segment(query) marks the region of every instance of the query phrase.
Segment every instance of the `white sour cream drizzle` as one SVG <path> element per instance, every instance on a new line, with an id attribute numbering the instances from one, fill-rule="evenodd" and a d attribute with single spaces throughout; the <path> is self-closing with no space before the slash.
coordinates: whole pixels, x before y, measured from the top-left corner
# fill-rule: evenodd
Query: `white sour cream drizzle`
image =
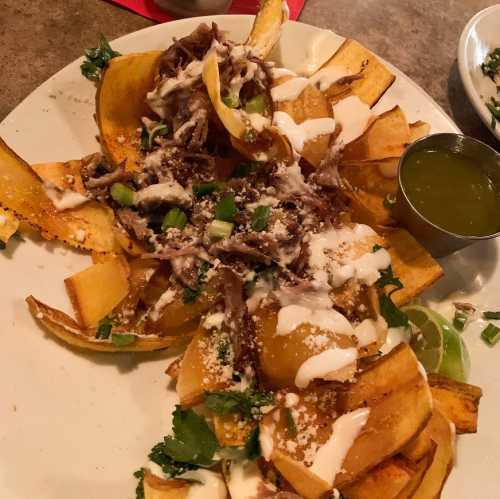
<path id="1" fill-rule="evenodd" d="M 353 74 L 345 68 L 338 66 L 332 66 L 330 67 L 326 67 L 319 70 L 314 75 L 309 78 L 309 83 L 313 85 L 317 85 L 320 91 L 325 92 L 329 87 L 343 78 L 344 78 Z"/>
<path id="2" fill-rule="evenodd" d="M 258 132 L 262 132 L 266 128 L 270 127 L 270 120 L 269 118 L 258 113 L 245 113 L 245 118 L 249 121 L 252 128 Z"/>
<path id="3" fill-rule="evenodd" d="M 62 211 L 77 207 L 90 200 L 87 197 L 77 192 L 70 190 L 64 190 L 62 191 L 56 188 L 54 184 L 46 181 L 43 185 L 44 191 L 55 207 L 57 211 Z"/>
<path id="4" fill-rule="evenodd" d="M 138 191 L 134 195 L 134 203 L 136 205 L 147 202 L 152 202 L 163 201 L 182 206 L 187 207 L 191 205 L 192 201 L 190 196 L 180 184 L 174 180 L 172 180 L 157 184 L 153 184 Z"/>
<path id="5" fill-rule="evenodd" d="M 382 329 L 386 329 L 387 325 L 384 319 L 380 316 L 376 321 L 372 319 L 365 319 L 358 325 L 354 329 L 354 334 L 357 338 L 359 347 L 363 347 L 368 345 L 378 340 L 378 332 Z"/>
<path id="6" fill-rule="evenodd" d="M 271 97 L 274 102 L 280 102 L 284 101 L 293 100 L 297 98 L 310 83 L 309 79 L 301 77 L 296 77 L 290 79 L 283 83 L 272 88 L 271 89 Z"/>
<path id="7" fill-rule="evenodd" d="M 289 140 L 294 150 L 300 153 L 304 146 L 305 142 L 312 140 L 321 135 L 334 133 L 335 128 L 335 120 L 331 118 L 320 118 L 307 120 L 300 124 L 296 123 L 289 114 L 281 111 L 276 111 L 273 116 L 273 123 Z"/>
<path id="8" fill-rule="evenodd" d="M 186 472 L 178 478 L 184 478 L 200 481 L 202 484 L 194 483 L 190 486 L 186 499 L 205 499 L 209 498 L 218 499 L 225 499 L 228 497 L 225 482 L 220 474 L 204 469 L 200 468 L 201 469 Z"/>
<path id="9" fill-rule="evenodd" d="M 275 430 L 275 426 L 274 422 L 269 424 L 260 424 L 259 441 L 262 455 L 266 461 L 270 461 L 274 448 L 274 440 L 273 435 Z"/>
<path id="10" fill-rule="evenodd" d="M 229 468 L 229 478 L 227 478 L 227 485 L 231 499 L 254 499 L 261 496 L 258 494 L 262 494 L 262 490 L 267 490 L 274 493 L 276 489 L 272 484 L 265 482 L 259 467 L 255 461 L 244 460 L 242 461 L 232 461 Z"/>
<path id="11" fill-rule="evenodd" d="M 337 143 L 342 143 L 345 145 L 353 141 L 363 134 L 373 116 L 373 114 L 369 106 L 360 100 L 358 96 L 350 96 L 341 100 L 333 106 L 333 111 L 336 122 L 342 127 L 339 135 L 336 140 Z"/>
<path id="12" fill-rule="evenodd" d="M 319 448 L 314 459 L 313 463 L 309 469 L 316 475 L 324 480 L 331 486 L 333 486 L 336 475 L 340 472 L 346 456 L 362 429 L 368 420 L 370 412 L 370 408 L 361 408 L 343 415 L 336 420 L 333 424 L 333 430 L 331 435 L 327 442 Z"/>
<path id="13" fill-rule="evenodd" d="M 281 308 L 278 314 L 278 320 L 276 330 L 276 335 L 288 335 L 302 324 L 307 323 L 317 327 L 323 330 L 333 331 L 340 334 L 352 334 L 353 328 L 347 319 L 340 313 L 332 309 L 313 309 L 298 305 L 289 305 Z"/>
<path id="14" fill-rule="evenodd" d="M 174 300 L 176 293 L 175 289 L 167 289 L 160 297 L 151 310 L 150 317 L 152 321 L 156 321 L 159 319 L 164 308 Z"/>
<path id="15" fill-rule="evenodd" d="M 274 79 L 277 79 L 284 76 L 298 76 L 294 72 L 286 68 L 278 67 L 272 67 L 270 70 L 271 77 Z"/>
<path id="16" fill-rule="evenodd" d="M 307 387 L 312 380 L 317 379 L 325 378 L 328 374 L 341 369 L 353 363 L 358 358 L 358 353 L 356 348 L 349 348 L 345 349 L 337 348 L 333 348 L 324 351 L 307 359 L 300 367 L 297 372 L 295 379 L 295 384 L 298 388 L 303 389 Z"/>

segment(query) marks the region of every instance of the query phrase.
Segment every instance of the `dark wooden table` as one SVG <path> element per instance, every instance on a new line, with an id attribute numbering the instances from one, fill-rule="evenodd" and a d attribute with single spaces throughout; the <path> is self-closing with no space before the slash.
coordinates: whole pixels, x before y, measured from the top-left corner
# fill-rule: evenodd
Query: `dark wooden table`
<path id="1" fill-rule="evenodd" d="M 300 21 L 331 29 L 345 36 L 355 38 L 397 66 L 420 85 L 452 116 L 464 133 L 477 137 L 499 148 L 498 144 L 476 115 L 468 101 L 459 78 L 456 59 L 456 50 L 461 31 L 471 16 L 478 11 L 497 2 L 489 0 L 307 0 Z M 0 120 L 4 118 L 23 98 L 54 73 L 82 54 L 84 48 L 93 46 L 101 32 L 111 39 L 154 24 L 148 20 L 101 0 L 0 0 L 0 65 L 1 69 Z"/>

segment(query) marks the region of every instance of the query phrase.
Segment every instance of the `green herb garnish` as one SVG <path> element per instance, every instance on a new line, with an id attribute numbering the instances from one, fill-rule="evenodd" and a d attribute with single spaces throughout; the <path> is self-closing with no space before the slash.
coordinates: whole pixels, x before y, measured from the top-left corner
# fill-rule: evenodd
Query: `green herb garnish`
<path id="1" fill-rule="evenodd" d="M 287 433 L 290 438 L 294 438 L 297 436 L 298 432 L 291 410 L 288 407 L 284 409 L 287 432 Z"/>
<path id="2" fill-rule="evenodd" d="M 380 271 L 380 278 L 376 282 L 377 287 L 382 288 L 389 285 L 395 286 L 395 289 L 391 290 L 391 294 L 396 291 L 403 288 L 404 286 L 398 277 L 394 276 L 392 266 L 390 265 L 385 269 Z"/>
<path id="3" fill-rule="evenodd" d="M 216 181 L 194 185 L 193 186 L 193 192 L 196 198 L 199 199 L 206 195 L 212 194 L 214 192 L 219 190 L 223 187 L 223 183 Z"/>
<path id="4" fill-rule="evenodd" d="M 97 339 L 108 339 L 110 335 L 112 328 L 113 324 L 111 316 L 107 316 L 105 317 L 99 321 L 96 336 Z"/>
<path id="5" fill-rule="evenodd" d="M 375 244 L 372 248 L 372 252 L 374 253 L 382 249 L 383 247 L 378 244 Z"/>
<path id="6" fill-rule="evenodd" d="M 203 285 L 205 282 L 209 266 L 208 262 L 202 262 L 198 269 L 197 283 L 197 287 L 194 289 L 187 287 L 183 288 L 182 297 L 183 303 L 188 304 L 194 303 L 202 291 Z"/>
<path id="7" fill-rule="evenodd" d="M 258 206 L 254 211 L 252 215 L 251 225 L 253 230 L 259 232 L 263 230 L 267 227 L 269 215 L 270 215 L 271 209 L 269 206 Z"/>
<path id="8" fill-rule="evenodd" d="M 182 210 L 177 207 L 174 207 L 167 212 L 162 223 L 161 230 L 164 232 L 170 228 L 174 228 L 176 229 L 183 230 L 187 223 L 187 215 Z"/>
<path id="9" fill-rule="evenodd" d="M 252 128 L 247 128 L 244 133 L 243 138 L 243 140 L 247 143 L 253 143 L 256 141 L 257 137 L 256 131 Z"/>
<path id="10" fill-rule="evenodd" d="M 266 106 L 266 100 L 264 95 L 261 94 L 254 97 L 248 101 L 245 105 L 245 111 L 250 114 L 251 113 L 256 113 L 263 114 L 265 110 Z"/>
<path id="11" fill-rule="evenodd" d="M 246 455 L 248 459 L 253 460 L 258 459 L 261 455 L 261 450 L 259 438 L 260 430 L 258 425 L 250 434 L 245 444 L 245 449 Z"/>
<path id="12" fill-rule="evenodd" d="M 205 404 L 208 409 L 219 415 L 226 415 L 232 413 L 240 413 L 245 419 L 259 418 L 260 414 L 259 408 L 265 406 L 274 404 L 274 394 L 271 392 L 263 392 L 255 390 L 252 386 L 243 391 L 222 391 L 206 392 L 205 397 Z"/>
<path id="13" fill-rule="evenodd" d="M 500 311 L 485 311 L 483 314 L 483 318 L 489 320 L 500 320 Z"/>
<path id="14" fill-rule="evenodd" d="M 407 315 L 399 309 L 396 306 L 391 299 L 390 295 L 381 295 L 379 299 L 381 314 L 386 321 L 389 327 L 407 327 L 409 320 Z"/>
<path id="15" fill-rule="evenodd" d="M 215 219 L 227 222 L 233 222 L 235 216 L 238 210 L 237 209 L 234 196 L 233 194 L 226 194 L 218 203 L 215 208 Z"/>
<path id="16" fill-rule="evenodd" d="M 108 62 L 113 58 L 122 55 L 118 52 L 113 50 L 104 36 L 101 34 L 98 46 L 96 47 L 85 50 L 85 58 L 80 67 L 82 75 L 86 78 L 97 83 L 100 80 L 102 73 Z"/>
<path id="17" fill-rule="evenodd" d="M 110 193 L 112 199 L 122 206 L 131 207 L 134 203 L 134 190 L 122 183 L 115 183 L 111 186 Z"/>
<path id="18" fill-rule="evenodd" d="M 496 122 L 500 122 L 500 101 L 496 100 L 495 98 L 491 97 L 491 102 L 486 102 L 486 105 L 490 112 L 492 116 L 492 119 L 491 126 L 494 130 L 496 127 Z"/>
<path id="19" fill-rule="evenodd" d="M 168 126 L 162 122 L 160 123 L 149 130 L 144 124 L 141 130 L 140 142 L 141 144 L 141 150 L 148 152 L 152 150 L 155 138 L 157 137 L 164 136 L 168 134 L 169 130 Z"/>
<path id="20" fill-rule="evenodd" d="M 112 333 L 111 336 L 111 341 L 114 346 L 119 347 L 123 347 L 131 345 L 136 342 L 137 338 L 137 336 L 133 334 L 123 333 L 117 333 L 119 334 Z"/>
<path id="21" fill-rule="evenodd" d="M 165 437 L 163 441 L 154 446 L 149 455 L 150 459 L 161 467 L 164 473 L 173 478 L 191 469 L 196 469 L 200 466 L 211 466 L 213 462 L 213 457 L 219 446 L 216 438 L 205 419 L 197 414 L 192 409 L 184 410 L 177 405 L 173 415 L 173 431 L 174 435 Z"/>
<path id="22" fill-rule="evenodd" d="M 231 108 L 235 108 L 239 107 L 240 103 L 238 94 L 228 94 L 228 95 L 222 98 L 223 103 L 228 107 Z"/>
<path id="23" fill-rule="evenodd" d="M 500 48 L 496 48 L 487 55 L 484 61 L 481 65 L 482 70 L 484 75 L 489 76 L 495 82 L 495 77 L 500 70 Z"/>
<path id="24" fill-rule="evenodd" d="M 217 352 L 217 359 L 221 365 L 229 365 L 229 359 L 231 351 L 231 344 L 227 336 L 223 336 L 219 341 L 216 346 Z"/>
<path id="25" fill-rule="evenodd" d="M 500 340 L 500 328 L 499 328 L 492 324 L 488 324 L 488 325 L 481 333 L 481 337 L 488 345 L 493 346 Z"/>
<path id="26" fill-rule="evenodd" d="M 234 223 L 227 222 L 220 220 L 213 220 L 208 227 L 208 235 L 213 239 L 226 239 L 230 237 L 234 227 Z"/>
<path id="27" fill-rule="evenodd" d="M 136 499 L 144 499 L 144 473 L 145 469 L 141 468 L 133 473 L 133 475 L 138 481 L 135 492 L 136 492 Z"/>

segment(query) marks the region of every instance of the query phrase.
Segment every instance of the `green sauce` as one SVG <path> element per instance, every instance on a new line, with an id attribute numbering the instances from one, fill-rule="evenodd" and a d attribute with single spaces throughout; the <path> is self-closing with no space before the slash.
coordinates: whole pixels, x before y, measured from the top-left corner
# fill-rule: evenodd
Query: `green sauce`
<path id="1" fill-rule="evenodd" d="M 401 178 L 405 193 L 414 207 L 427 219 L 441 228 L 460 235 L 469 236 L 483 236 L 493 234 L 500 230 L 500 196 L 496 191 L 493 183 L 486 173 L 476 166 L 474 159 L 458 153 L 442 150 L 430 150 L 428 151 L 417 151 L 406 158 L 404 166 L 401 171 Z"/>

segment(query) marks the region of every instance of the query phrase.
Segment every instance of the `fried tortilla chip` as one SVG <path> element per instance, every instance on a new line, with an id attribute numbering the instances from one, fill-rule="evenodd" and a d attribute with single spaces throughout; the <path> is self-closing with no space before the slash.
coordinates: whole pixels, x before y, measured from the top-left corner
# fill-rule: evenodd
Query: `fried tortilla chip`
<path id="1" fill-rule="evenodd" d="M 122 346 L 116 346 L 108 339 L 97 339 L 95 336 L 96 332 L 95 328 L 88 330 L 82 329 L 79 324 L 66 314 L 58 310 L 52 308 L 39 301 L 30 295 L 26 300 L 31 313 L 45 328 L 49 332 L 64 342 L 72 346 L 88 350 L 104 352 L 128 352 L 153 351 L 167 348 L 177 342 L 178 338 L 168 336 L 162 337 L 154 335 L 141 336 L 136 335 L 134 343 Z M 127 330 L 127 334 L 134 334 L 133 331 Z"/>
<path id="2" fill-rule="evenodd" d="M 171 480 L 166 480 L 158 477 L 147 470 L 145 470 L 144 475 L 143 488 L 144 486 L 144 499 L 187 499 L 191 487 L 193 482 L 186 480 L 179 479 Z"/>
<path id="3" fill-rule="evenodd" d="M 427 136 L 430 132 L 431 127 L 430 124 L 419 120 L 409 125 L 410 131 L 410 144 L 421 138 Z"/>
<path id="4" fill-rule="evenodd" d="M 114 256 L 79 272 L 64 280 L 68 295 L 72 304 L 79 323 L 83 328 L 89 328 L 97 326 L 98 322 L 107 315 L 127 296 L 130 287 L 128 278 L 130 273 L 129 266 L 125 258 L 121 256 Z"/>
<path id="5" fill-rule="evenodd" d="M 10 211 L 0 207 L 0 242 L 7 243 L 11 237 L 15 234 L 19 227 L 19 221 L 14 214 Z"/>
<path id="6" fill-rule="evenodd" d="M 350 85 L 350 92 L 355 95 L 359 96 L 360 99 L 371 107 L 377 102 L 394 81 L 395 77 L 379 60 L 376 56 L 358 42 L 348 38 L 333 56 L 323 67 L 337 67 L 348 70 L 352 75 L 362 71 L 362 78 L 354 80 Z"/>
<path id="7" fill-rule="evenodd" d="M 448 419 L 454 423 L 458 434 L 469 433 L 476 433 L 477 429 L 477 425 L 479 402 L 482 395 L 482 389 L 476 386 L 458 382 L 437 374 L 429 374 L 429 383 L 435 404 Z"/>
<path id="8" fill-rule="evenodd" d="M 366 160 L 376 160 L 401 156 L 410 140 L 410 129 L 408 123 L 404 114 L 400 107 L 398 106 L 378 116 L 371 124 L 362 136 L 347 145 L 344 150 L 343 157 L 343 161 Z"/>
<path id="9" fill-rule="evenodd" d="M 71 160 L 66 162 L 42 163 L 31 165 L 31 167 L 43 182 L 50 182 L 56 187 L 61 190 L 71 190 L 79 193 L 83 195 L 87 193 L 81 177 L 81 166 L 84 161 L 91 158 L 94 155 L 90 155 L 80 160 Z"/>
<path id="10" fill-rule="evenodd" d="M 252 47 L 254 53 L 261 59 L 265 59 L 279 39 L 282 24 L 286 22 L 289 18 L 286 0 L 262 0 L 250 34 L 245 44 Z"/>
<path id="11" fill-rule="evenodd" d="M 300 124 L 307 120 L 322 118 L 333 118 L 332 107 L 322 92 L 312 85 L 308 85 L 295 100 L 288 100 L 275 103 L 275 110 L 285 112 L 293 119 L 296 124 Z M 312 165 L 318 167 L 328 150 L 331 137 L 332 134 L 325 134 L 306 142 L 301 153 L 302 157 Z M 287 76 L 281 78 L 276 81 L 276 85 L 279 85 L 291 78 Z"/>
<path id="12" fill-rule="evenodd" d="M 97 123 L 99 128 L 101 145 L 109 158 L 115 166 L 125 163 L 126 170 L 133 171 L 138 169 L 141 158 L 137 136 L 137 128 L 141 126 L 141 118 L 151 113 L 145 102 L 146 95 L 154 86 L 154 82 L 160 51 L 151 51 L 137 54 L 131 54 L 114 58 L 110 61 L 101 78 L 96 95 L 96 109 Z"/>
<path id="13" fill-rule="evenodd" d="M 394 302 L 397 306 L 404 305 L 420 294 L 434 283 L 443 275 L 443 271 L 440 266 L 432 257 L 416 240 L 410 233 L 403 229 L 389 229 L 383 234 L 389 246 L 388 250 L 391 256 L 391 264 L 395 275 L 399 277 L 404 286 L 402 289 L 395 292 L 391 295 Z"/>
<path id="14" fill-rule="evenodd" d="M 4 141 L 0 139 L 0 205 L 12 211 L 16 216 L 41 232 L 46 239 L 58 239 L 72 246 L 99 252 L 111 252 L 120 250 L 113 233 L 114 215 L 110 209 L 94 201 L 90 201 L 76 208 L 58 212 L 46 194 L 40 179 L 25 162 L 12 151 Z"/>
<path id="15" fill-rule="evenodd" d="M 380 226 L 390 226 L 395 224 L 395 220 L 393 219 L 389 210 L 384 205 L 384 198 L 377 194 L 370 193 L 362 190 L 357 190 L 355 191 L 345 191 L 344 193 L 350 200 L 349 204 L 351 212 L 351 217 L 352 221 L 369 225 L 373 227 Z"/>

